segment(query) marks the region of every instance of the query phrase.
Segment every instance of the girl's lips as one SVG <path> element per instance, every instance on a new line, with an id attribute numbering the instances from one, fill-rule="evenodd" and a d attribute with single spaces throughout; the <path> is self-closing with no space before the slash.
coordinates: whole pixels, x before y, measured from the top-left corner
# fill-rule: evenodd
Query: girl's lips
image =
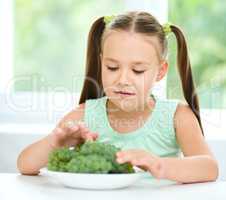
<path id="1" fill-rule="evenodd" d="M 127 96 L 131 96 L 136 94 L 134 93 L 126 92 L 122 91 L 115 91 L 116 94 L 124 95 Z"/>

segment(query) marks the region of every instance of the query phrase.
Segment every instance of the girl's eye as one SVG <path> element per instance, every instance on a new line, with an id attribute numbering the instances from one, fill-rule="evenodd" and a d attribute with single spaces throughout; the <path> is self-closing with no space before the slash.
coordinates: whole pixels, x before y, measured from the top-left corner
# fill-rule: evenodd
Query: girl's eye
<path id="1" fill-rule="evenodd" d="M 114 67 L 106 66 L 108 70 L 113 71 L 119 70 L 118 69 L 118 67 Z M 145 70 L 140 71 L 138 70 L 134 70 L 133 68 L 133 72 L 136 74 L 141 74 L 145 72 Z"/>
<path id="2" fill-rule="evenodd" d="M 119 68 L 117 67 L 113 67 L 107 66 L 107 68 L 111 71 L 115 71 Z"/>
<path id="3" fill-rule="evenodd" d="M 140 71 L 136 70 L 133 69 L 133 72 L 137 74 L 141 74 L 145 72 L 145 70 Z"/>

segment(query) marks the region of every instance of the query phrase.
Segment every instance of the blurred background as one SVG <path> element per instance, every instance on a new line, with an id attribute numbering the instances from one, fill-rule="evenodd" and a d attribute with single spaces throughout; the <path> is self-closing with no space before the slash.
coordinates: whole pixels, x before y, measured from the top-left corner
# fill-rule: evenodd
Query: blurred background
<path id="1" fill-rule="evenodd" d="M 226 1 L 222 0 L 193 0 L 189 1 L 169 0 L 169 21 L 170 21 L 178 25 L 184 30 L 188 44 L 193 73 L 200 98 L 200 103 L 202 108 L 210 108 L 226 109 L 226 40 L 226 18 L 223 16 L 226 8 Z M 181 89 L 179 89 L 176 80 L 178 75 L 174 73 L 175 60 L 175 54 L 176 50 L 174 38 L 170 36 L 170 49 L 169 53 L 170 65 L 170 72 L 167 81 L 167 93 L 169 97 L 178 97 L 181 93 Z M 176 88 L 172 92 L 171 88 Z"/>
<path id="2" fill-rule="evenodd" d="M 123 0 L 115 2 L 114 0 L 58 0 L 50 1 L 40 0 L 36 1 L 30 0 L 1 0 L 0 9 L 0 39 L 1 43 L 0 62 L 0 93 L 2 97 L 0 104 L 5 110 L 2 120 L 6 119 L 10 111 L 15 110 L 14 114 L 20 112 L 24 112 L 28 115 L 46 111 L 50 106 L 49 115 L 54 110 L 63 112 L 68 110 L 75 105 L 82 87 L 84 78 L 86 49 L 88 32 L 93 21 L 98 17 L 105 15 L 117 14 L 127 10 L 138 9 L 149 11 L 157 17 L 161 23 L 168 21 L 181 27 L 187 39 L 194 78 L 200 99 L 200 104 L 204 113 L 204 117 L 208 116 L 207 122 L 219 127 L 223 125 L 221 118 L 225 116 L 226 104 L 226 35 L 226 19 L 224 15 L 226 7 L 226 1 L 222 0 L 164 0 L 160 1 L 154 0 Z M 176 67 L 176 39 L 172 33 L 169 37 L 169 60 L 170 66 L 168 75 L 158 90 L 168 98 L 183 98 L 181 86 Z M 56 117 L 50 121 L 55 123 L 58 117 Z M 45 95 L 55 93 L 52 97 Z"/>
<path id="3" fill-rule="evenodd" d="M 15 42 L 14 55 L 13 76 L 30 76 L 38 82 L 35 88 L 25 80 L 18 81 L 14 86 L 14 91 L 46 91 L 50 88 L 62 87 L 66 88 L 72 92 L 80 92 L 82 85 L 82 79 L 74 89 L 72 79 L 74 75 L 84 75 L 84 70 L 86 47 L 87 34 L 91 24 L 94 19 L 107 13 L 119 13 L 125 5 L 125 1 L 110 1 L 100 0 L 96 1 L 92 0 L 71 0 L 59 1 L 61 0 L 49 1 L 15 0 L 14 9 L 14 15 L 15 31 L 14 36 Z M 188 41 L 193 72 L 198 89 L 202 107 L 209 108 L 226 108 L 226 77 L 226 41 L 226 19 L 224 15 L 226 8 L 226 1 L 222 0 L 191 0 L 187 1 L 173 0 L 169 0 L 168 5 L 168 17 L 169 21 L 180 26 L 184 31 Z M 181 93 L 180 85 L 176 80 L 179 76 L 175 73 L 176 59 L 176 42 L 171 34 L 169 55 L 170 63 L 170 72 L 167 78 L 167 95 L 171 98 L 179 98 Z"/>

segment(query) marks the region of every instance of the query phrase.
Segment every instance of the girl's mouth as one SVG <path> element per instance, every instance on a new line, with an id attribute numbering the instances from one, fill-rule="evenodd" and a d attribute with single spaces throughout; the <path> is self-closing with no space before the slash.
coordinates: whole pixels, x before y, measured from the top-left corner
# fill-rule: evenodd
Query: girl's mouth
<path id="1" fill-rule="evenodd" d="M 119 94 L 123 96 L 132 96 L 136 94 L 134 93 L 128 92 L 120 91 L 115 91 L 116 94 Z"/>

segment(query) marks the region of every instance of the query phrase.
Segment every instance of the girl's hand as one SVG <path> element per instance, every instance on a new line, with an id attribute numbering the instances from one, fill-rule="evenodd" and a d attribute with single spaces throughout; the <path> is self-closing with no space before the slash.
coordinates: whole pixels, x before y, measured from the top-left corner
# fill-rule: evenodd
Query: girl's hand
<path id="1" fill-rule="evenodd" d="M 74 146 L 84 142 L 87 140 L 96 140 L 99 134 L 91 132 L 85 125 L 84 123 L 79 123 L 75 124 L 73 121 L 69 121 L 62 127 L 56 127 L 49 136 L 49 140 L 50 144 L 53 148 L 57 148 Z"/>
<path id="2" fill-rule="evenodd" d="M 163 159 L 143 150 L 137 150 L 133 149 L 135 150 L 129 150 L 121 151 L 117 152 L 116 156 L 117 158 L 117 162 L 121 164 L 124 163 L 128 162 L 135 166 L 136 166 L 144 170 L 149 172 L 156 178 L 160 179 L 165 178 L 165 168 L 164 164 Z"/>

